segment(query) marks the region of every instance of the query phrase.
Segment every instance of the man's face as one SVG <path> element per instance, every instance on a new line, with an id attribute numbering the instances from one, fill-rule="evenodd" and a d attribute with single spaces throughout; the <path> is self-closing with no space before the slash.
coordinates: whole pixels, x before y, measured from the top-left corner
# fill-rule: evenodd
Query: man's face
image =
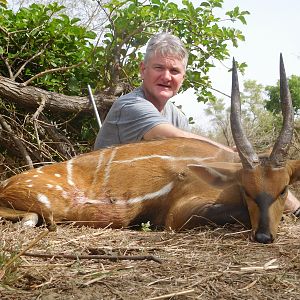
<path id="1" fill-rule="evenodd" d="M 173 56 L 164 56 L 157 54 L 152 56 L 148 59 L 147 63 L 142 62 L 140 66 L 140 70 L 141 76 L 143 80 L 143 87 L 146 98 L 150 101 L 160 110 L 164 107 L 165 103 L 172 97 L 176 95 L 181 86 L 184 79 L 185 73 L 185 69 L 182 60 L 179 59 Z"/>

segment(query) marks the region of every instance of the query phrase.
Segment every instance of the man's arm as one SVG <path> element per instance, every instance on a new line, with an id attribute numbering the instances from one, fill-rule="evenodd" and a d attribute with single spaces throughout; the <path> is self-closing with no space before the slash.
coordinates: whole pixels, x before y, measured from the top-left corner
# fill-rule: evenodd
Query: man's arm
<path id="1" fill-rule="evenodd" d="M 166 124 L 160 124 L 155 126 L 145 133 L 143 137 L 144 140 L 151 140 L 161 138 L 168 138 L 177 137 L 192 138 L 208 142 L 217 146 L 221 149 L 223 149 L 230 152 L 234 152 L 235 151 L 228 147 L 213 141 L 205 137 L 181 130 L 170 124 L 164 123 Z"/>

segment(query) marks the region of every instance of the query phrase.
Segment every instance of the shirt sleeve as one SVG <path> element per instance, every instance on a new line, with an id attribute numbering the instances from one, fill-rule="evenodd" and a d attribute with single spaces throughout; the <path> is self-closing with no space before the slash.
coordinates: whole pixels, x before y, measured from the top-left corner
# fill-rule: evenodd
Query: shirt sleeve
<path id="1" fill-rule="evenodd" d="M 140 141 L 147 132 L 154 127 L 161 124 L 170 122 L 163 116 L 160 113 L 152 103 L 144 100 L 142 101 L 138 100 L 134 102 L 127 101 L 121 108 L 119 118 L 117 122 L 118 131 L 119 137 L 121 143 L 126 143 L 134 141 Z"/>
<path id="2" fill-rule="evenodd" d="M 164 111 L 163 109 L 162 114 L 169 122 L 169 123 L 178 128 L 185 131 L 191 132 L 192 130 L 188 119 L 184 113 L 174 104 L 170 101 L 168 101 L 165 106 Z"/>

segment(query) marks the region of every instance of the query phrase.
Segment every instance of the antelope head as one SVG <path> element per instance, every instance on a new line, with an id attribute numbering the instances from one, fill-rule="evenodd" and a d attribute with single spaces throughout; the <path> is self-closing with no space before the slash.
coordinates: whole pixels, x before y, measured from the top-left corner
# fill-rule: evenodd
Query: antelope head
<path id="1" fill-rule="evenodd" d="M 240 169 L 238 179 L 244 200 L 247 205 L 250 217 L 252 229 L 252 239 L 262 243 L 271 243 L 275 238 L 280 220 L 281 220 L 288 191 L 288 185 L 294 181 L 298 180 L 299 174 L 297 174 L 299 166 L 299 161 L 287 161 L 287 153 L 292 139 L 294 116 L 292 103 L 282 57 L 280 54 L 280 93 L 283 118 L 283 125 L 279 136 L 268 158 L 260 159 L 249 142 L 243 130 L 241 122 L 241 108 L 239 86 L 236 65 L 233 59 L 232 82 L 231 107 L 231 128 L 233 136 L 242 164 L 242 168 Z"/>

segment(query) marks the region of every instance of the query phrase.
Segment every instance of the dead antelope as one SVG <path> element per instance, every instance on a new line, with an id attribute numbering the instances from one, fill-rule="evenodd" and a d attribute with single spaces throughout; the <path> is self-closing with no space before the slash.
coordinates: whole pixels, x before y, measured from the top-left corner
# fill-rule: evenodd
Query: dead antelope
<path id="1" fill-rule="evenodd" d="M 252 226 L 252 238 L 259 242 L 270 243 L 275 238 L 287 195 L 288 185 L 300 179 L 300 161 L 286 159 L 287 151 L 292 138 L 293 126 L 293 110 L 283 63 L 280 58 L 281 94 L 284 120 L 282 130 L 270 157 L 260 160 L 243 132 L 240 119 L 240 100 L 236 67 L 233 63 L 232 98 L 231 125 L 238 153 L 227 152 L 207 142 L 181 138 L 160 140 L 123 145 L 88 153 L 74 158 L 68 161 L 42 167 L 16 175 L 0 184 L 0 216 L 14 220 L 22 219 L 23 225 L 34 226 L 41 220 L 47 223 L 71 221 L 79 225 L 98 227 L 110 226 L 114 228 L 130 227 L 149 221 L 154 227 L 178 230 L 193 228 L 203 224 L 213 223 L 221 225 L 238 221 Z"/>

